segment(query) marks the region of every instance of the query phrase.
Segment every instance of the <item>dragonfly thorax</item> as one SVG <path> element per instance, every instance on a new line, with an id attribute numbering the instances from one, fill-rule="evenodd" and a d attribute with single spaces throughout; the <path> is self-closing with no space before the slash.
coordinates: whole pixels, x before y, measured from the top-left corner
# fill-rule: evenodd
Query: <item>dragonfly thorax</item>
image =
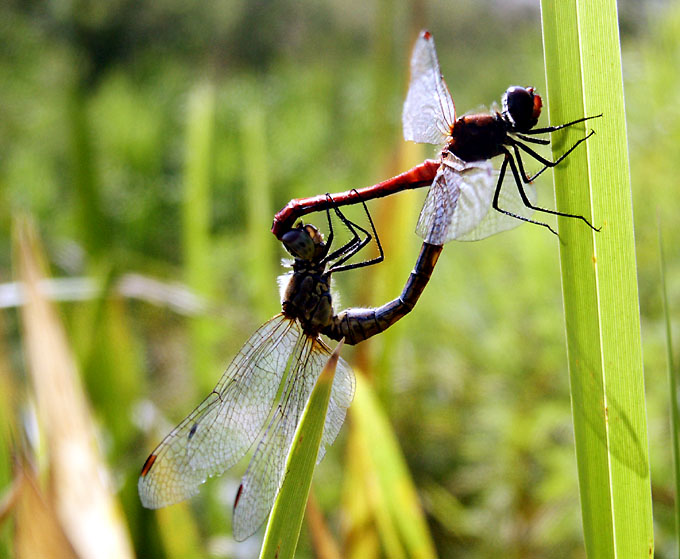
<path id="1" fill-rule="evenodd" d="M 316 335 L 329 324 L 333 315 L 332 298 L 330 290 L 330 275 L 317 267 L 313 267 L 312 262 L 296 259 L 294 266 L 294 271 L 285 290 L 282 305 L 283 313 L 287 316 L 298 319 L 305 333 L 312 335 Z"/>
<path id="2" fill-rule="evenodd" d="M 333 315 L 332 300 L 330 289 L 330 272 L 325 272 L 328 247 L 324 242 L 322 235 L 316 227 L 310 224 L 301 225 L 292 229 L 282 236 L 282 241 L 285 247 L 295 258 L 293 265 L 293 272 L 284 292 L 282 303 L 283 313 L 290 318 L 298 319 L 305 333 L 316 336 L 322 329 L 328 325 Z"/>
<path id="3" fill-rule="evenodd" d="M 450 152 L 463 161 L 469 162 L 487 160 L 500 154 L 502 145 L 507 137 L 507 124 L 499 113 L 492 114 L 481 113 L 463 116 L 457 119 L 452 127 L 448 142 L 444 150 Z"/>

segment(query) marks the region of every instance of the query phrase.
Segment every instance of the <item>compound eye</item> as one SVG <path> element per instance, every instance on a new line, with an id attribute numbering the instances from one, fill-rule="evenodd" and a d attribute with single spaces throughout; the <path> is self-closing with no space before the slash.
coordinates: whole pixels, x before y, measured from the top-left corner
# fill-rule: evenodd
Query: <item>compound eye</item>
<path id="1" fill-rule="evenodd" d="M 311 260 L 314 258 L 317 245 L 323 242 L 321 233 L 311 223 L 291 230 L 284 234 L 281 238 L 282 243 L 286 249 L 292 256 L 305 260 Z"/>
<path id="2" fill-rule="evenodd" d="M 515 127 L 519 131 L 527 131 L 533 127 L 537 123 L 541 108 L 541 101 L 540 96 L 534 94 L 534 87 L 525 88 L 518 86 L 513 86 L 507 89 L 503 97 L 503 114 Z"/>

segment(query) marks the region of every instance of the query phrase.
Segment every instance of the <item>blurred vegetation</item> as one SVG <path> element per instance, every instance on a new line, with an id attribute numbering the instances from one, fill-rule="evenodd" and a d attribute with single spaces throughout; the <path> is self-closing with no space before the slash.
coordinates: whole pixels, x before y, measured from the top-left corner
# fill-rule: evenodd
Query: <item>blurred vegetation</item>
<path id="1" fill-rule="evenodd" d="M 275 279 L 284 252 L 269 231 L 272 213 L 292 198 L 368 185 L 404 170 L 433 153 L 402 143 L 400 123 L 408 54 L 419 27 L 428 26 L 435 35 L 443 71 L 460 113 L 497 99 L 508 84 L 534 85 L 545 92 L 539 13 L 527 2 L 305 2 L 273 1 L 190 4 L 174 0 L 53 3 L 11 0 L 0 5 L 0 107 L 0 281 L 5 284 L 19 277 L 11 247 L 13 217 L 28 214 L 37 227 L 53 277 L 93 279 L 103 296 L 92 298 L 78 288 L 58 307 L 91 410 L 92 423 L 138 557 L 254 557 L 260 544 L 250 540 L 238 545 L 231 539 L 230 512 L 241 469 L 209 481 L 193 501 L 155 513 L 142 509 L 135 490 L 138 473 L 151 447 L 211 389 L 227 363 L 255 328 L 280 309 Z M 387 333 L 342 354 L 373 378 L 423 503 L 436 549 L 440 557 L 584 557 L 573 446 L 556 239 L 535 227 L 525 226 L 479 243 L 447 245 L 432 280 L 414 312 Z M 665 328 L 660 291 L 657 222 L 663 230 L 670 315 L 677 348 L 680 271 L 677 185 L 680 137 L 680 10 L 676 4 L 631 2 L 620 4 L 647 392 L 657 557 L 674 557 L 674 497 L 667 397 Z M 46 443 L 38 434 L 24 323 L 8 288 L 2 291 L 0 358 L 0 482 L 9 497 L 23 467 L 18 455 L 30 456 L 45 487 Z M 335 306 L 378 305 L 398 295 L 417 256 L 420 240 L 412 233 L 424 192 L 413 192 L 369 205 L 388 255 L 382 265 L 336 277 L 343 299 Z M 340 439 L 316 473 L 314 493 L 345 555 L 380 547 L 370 526 L 361 526 L 361 485 L 344 476 L 358 472 Z M 10 556 L 21 523 L 0 514 L 0 556 Z M 310 539 L 303 529 L 298 557 L 313 557 Z M 549 176 L 538 185 L 544 204 L 552 204 Z M 310 217 L 323 227 L 323 216 Z"/>

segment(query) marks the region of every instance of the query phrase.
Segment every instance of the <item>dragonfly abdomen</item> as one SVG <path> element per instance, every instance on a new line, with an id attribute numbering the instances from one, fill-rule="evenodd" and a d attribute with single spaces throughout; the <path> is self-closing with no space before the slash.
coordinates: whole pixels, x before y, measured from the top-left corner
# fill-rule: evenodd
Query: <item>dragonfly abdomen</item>
<path id="1" fill-rule="evenodd" d="M 345 343 L 353 345 L 369 338 L 385 330 L 412 310 L 430 279 L 434 267 L 442 250 L 442 246 L 423 243 L 419 257 L 413 270 L 410 275 L 402 292 L 399 297 L 377 308 L 350 308 L 332 317 L 328 326 L 322 332 L 332 339 L 340 340 L 345 337 Z"/>

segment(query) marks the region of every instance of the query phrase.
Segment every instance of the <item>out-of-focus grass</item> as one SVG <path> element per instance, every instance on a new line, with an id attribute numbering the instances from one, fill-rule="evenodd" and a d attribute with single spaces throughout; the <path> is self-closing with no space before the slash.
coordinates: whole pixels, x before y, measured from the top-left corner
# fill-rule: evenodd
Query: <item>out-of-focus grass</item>
<path id="1" fill-rule="evenodd" d="M 48 482 L 44 492 L 47 504 L 43 513 L 36 497 L 30 504 L 24 499 L 30 493 L 23 493 L 19 498 L 24 514 L 18 522 L 45 521 L 44 531 L 62 531 L 79 557 L 133 557 L 133 552 L 125 521 L 113 492 L 109 473 L 97 447 L 93 420 L 76 363 L 69 347 L 63 326 L 55 308 L 40 291 L 40 283 L 46 276 L 44 255 L 33 226 L 26 219 L 19 219 L 16 224 L 15 255 L 17 278 L 24 285 L 25 303 L 21 309 L 21 322 L 25 355 L 30 375 L 30 396 L 35 402 L 37 424 L 46 441 L 45 472 Z M 31 481 L 34 475 L 21 449 L 17 448 L 17 476 L 27 492 L 34 488 Z M 40 555 L 27 538 L 24 556 Z M 36 507 L 36 519 L 31 519 L 31 506 Z M 20 530 L 29 533 L 28 527 L 20 526 Z M 42 531 L 38 525 L 34 537 Z"/>
<path id="2" fill-rule="evenodd" d="M 182 224 L 184 273 L 187 285 L 201 296 L 210 299 L 215 295 L 216 277 L 212 272 L 211 205 L 213 194 L 213 169 L 215 142 L 215 93 L 213 85 L 201 84 L 192 91 L 188 100 L 186 134 Z M 213 322 L 209 318 L 197 317 L 191 320 L 191 363 L 200 392 L 207 393 L 214 385 L 214 372 L 218 367 L 214 357 L 214 346 L 218 333 Z"/>
<path id="3" fill-rule="evenodd" d="M 24 209 L 36 217 L 55 275 L 100 275 L 137 271 L 170 281 L 186 279 L 182 209 L 191 92 L 210 75 L 214 90 L 214 140 L 209 201 L 204 210 L 211 292 L 210 320 L 217 332 L 204 382 L 211 387 L 250 331 L 278 309 L 274 277 L 283 253 L 272 236 L 258 272 L 252 270 L 251 226 L 258 231 L 289 198 L 367 185 L 403 169 L 420 156 L 402 154 L 399 117 L 406 85 L 406 62 L 411 45 L 406 8 L 392 10 L 394 21 L 378 41 L 365 4 L 330 13 L 326 7 L 276 9 L 269 27 L 262 25 L 263 12 L 215 14 L 212 6 L 179 15 L 163 3 L 139 4 L 129 16 L 133 25 L 111 5 L 97 13 L 32 15 L 3 4 L 2 50 L 0 96 L 4 112 L 0 127 L 0 281 L 10 281 L 9 226 L 11 214 Z M 556 241 L 529 225 L 478 243 L 448 245 L 416 310 L 386 334 L 344 355 L 368 360 L 417 488 L 427 488 L 425 506 L 439 556 L 573 557 L 583 550 L 573 451 Z M 84 372 L 100 441 L 121 497 L 138 557 L 174 553 L 163 542 L 156 514 L 140 509 L 134 483 L 149 448 L 197 403 L 188 321 L 169 310 L 142 302 L 110 300 L 61 305 L 70 342 Z M 678 9 L 669 7 L 637 33 L 623 38 L 645 359 L 658 553 L 668 555 L 673 543 L 673 515 L 662 314 L 658 300 L 655 234 L 648 233 L 658 203 L 664 224 L 675 223 L 677 159 L 672 155 L 680 137 L 679 112 L 671 91 L 678 91 Z M 495 100 L 509 84 L 544 86 L 538 15 L 506 5 L 489 10 L 483 5 L 459 3 L 445 8 L 426 4 L 422 19 L 436 35 L 441 64 L 460 113 Z M 423 193 L 412 193 L 409 200 L 375 202 L 369 206 L 390 249 L 383 266 L 338 276 L 342 306 L 381 304 L 399 293 L 415 261 L 419 241 L 412 233 Z M 181 509 L 200 546 L 217 556 L 256 555 L 258 543 L 238 547 L 230 540 L 229 513 L 236 489 L 237 472 L 207 483 L 198 497 Z M 333 530 L 345 514 L 359 515 L 361 494 L 346 506 L 339 496 L 343 475 L 353 475 L 340 439 L 316 473 L 316 494 Z M 79 71 L 80 111 L 91 145 L 88 151 L 95 196 L 76 196 L 76 159 L 69 144 L 71 94 Z M 4 336 L 16 384 L 24 383 L 16 312 L 6 312 Z M 671 319 L 680 299 L 680 260 L 670 251 L 667 276 Z M 111 34 L 112 53 L 83 40 L 118 21 L 126 32 Z M 272 194 L 257 216 L 250 189 L 260 172 Z M 63 36 L 57 15 L 91 32 Z M 381 545 L 374 530 L 361 533 L 364 550 Z M 667 224 L 666 245 L 678 246 L 678 229 Z M 303 530 L 297 556 L 313 556 Z M 460 515 L 461 530 L 443 520 L 452 509 Z M 390 42 L 390 64 L 380 68 L 385 41 Z M 388 75 L 387 85 L 376 86 L 375 67 Z M 537 185 L 549 206 L 549 180 Z M 249 166 L 244 165 L 245 136 L 250 133 Z M 100 253 L 91 250 L 90 237 L 100 237 Z M 265 125 L 247 115 L 260 110 Z M 267 303 L 259 291 L 271 285 Z M 309 218 L 324 228 L 324 218 Z M 257 168 L 257 154 L 267 162 Z"/>
<path id="4" fill-rule="evenodd" d="M 345 500 L 350 501 L 357 495 L 361 495 L 360 500 L 366 499 L 370 513 L 366 515 L 347 515 L 348 551 L 350 556 L 361 557 L 365 537 L 355 539 L 353 534 L 360 533 L 369 524 L 376 530 L 386 555 L 393 558 L 403 557 L 426 558 L 437 556 L 414 486 L 414 483 L 399 449 L 398 442 L 389 424 L 369 381 L 360 372 L 357 378 L 357 392 L 351 412 L 351 425 L 352 451 L 357 455 L 353 458 L 362 466 L 354 472 L 355 482 L 346 486 Z"/>

